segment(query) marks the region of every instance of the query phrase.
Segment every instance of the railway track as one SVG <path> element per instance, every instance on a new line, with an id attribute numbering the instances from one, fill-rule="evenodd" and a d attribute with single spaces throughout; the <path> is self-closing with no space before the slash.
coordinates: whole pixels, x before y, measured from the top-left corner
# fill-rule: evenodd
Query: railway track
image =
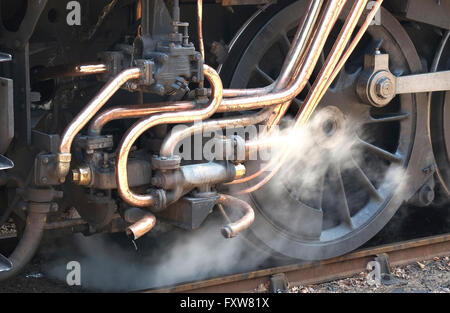
<path id="1" fill-rule="evenodd" d="M 304 262 L 249 272 L 225 276 L 199 281 L 178 284 L 170 286 L 142 290 L 138 292 L 151 293 L 176 293 L 219 292 L 223 293 L 240 292 L 254 292 L 260 284 L 264 284 L 268 282 L 280 284 L 289 282 L 290 286 L 314 284 L 348 277 L 366 270 L 368 262 L 375 260 L 388 260 L 387 265 L 404 265 L 417 261 L 450 254 L 450 232 L 442 235 L 437 235 L 361 249 L 340 257 L 317 262 Z"/>

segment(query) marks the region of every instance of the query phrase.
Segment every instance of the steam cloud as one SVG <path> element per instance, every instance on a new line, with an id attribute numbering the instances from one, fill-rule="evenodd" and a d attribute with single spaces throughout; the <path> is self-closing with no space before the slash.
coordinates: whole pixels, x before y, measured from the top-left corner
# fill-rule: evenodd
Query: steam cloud
<path id="1" fill-rule="evenodd" d="M 74 254 L 72 248 L 68 255 L 48 264 L 45 270 L 47 274 L 58 279 L 65 280 L 67 261 L 76 260 L 81 264 L 81 279 L 83 288 L 107 291 L 134 290 L 167 285 L 249 270 L 261 265 L 269 258 L 267 254 L 249 247 L 248 243 L 240 237 L 224 240 L 219 231 L 221 223 L 209 218 L 200 229 L 190 232 L 178 232 L 176 239 L 164 240 L 160 238 L 152 239 L 159 247 L 142 247 L 136 253 L 131 245 L 127 248 L 114 242 L 102 234 L 90 237 L 76 236 L 75 246 L 78 253 Z M 278 158 L 276 151 L 283 151 L 286 146 L 293 147 L 280 174 L 283 179 L 271 184 L 272 188 L 286 188 L 286 184 L 297 187 L 292 193 L 300 198 L 308 200 L 317 198 L 326 173 L 340 163 L 338 170 L 343 173 L 354 168 L 356 164 L 378 162 L 380 166 L 366 170 L 365 175 L 373 180 L 377 180 L 376 187 L 383 193 L 388 193 L 397 188 L 396 194 L 406 192 L 407 180 L 404 169 L 400 166 L 391 166 L 388 170 L 383 172 L 387 165 L 374 156 L 368 159 L 356 136 L 358 124 L 342 120 L 343 125 L 327 124 L 326 120 L 338 113 L 328 110 L 318 112 L 308 127 L 292 132 L 290 128 L 280 131 L 269 138 L 275 145 L 270 154 L 270 158 Z M 357 190 L 352 190 L 352 203 L 361 200 L 362 194 Z M 360 138 L 366 134 L 358 134 Z M 298 219 L 293 216 L 289 219 Z"/>

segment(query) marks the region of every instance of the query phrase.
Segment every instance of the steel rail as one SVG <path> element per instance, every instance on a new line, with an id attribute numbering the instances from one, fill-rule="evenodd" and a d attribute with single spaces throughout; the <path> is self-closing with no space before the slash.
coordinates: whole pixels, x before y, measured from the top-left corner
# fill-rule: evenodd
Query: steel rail
<path id="1" fill-rule="evenodd" d="M 290 286 L 316 284 L 349 277 L 365 271 L 368 262 L 373 261 L 376 256 L 383 254 L 387 255 L 391 266 L 410 264 L 417 261 L 450 255 L 450 234 L 444 234 L 393 243 L 358 250 L 342 256 L 322 261 L 297 263 L 250 272 L 242 273 L 193 282 L 183 283 L 176 285 L 153 288 L 139 291 L 144 293 L 215 292 L 227 293 L 232 292 L 255 292 L 258 286 L 268 282 L 273 275 L 284 273 Z"/>

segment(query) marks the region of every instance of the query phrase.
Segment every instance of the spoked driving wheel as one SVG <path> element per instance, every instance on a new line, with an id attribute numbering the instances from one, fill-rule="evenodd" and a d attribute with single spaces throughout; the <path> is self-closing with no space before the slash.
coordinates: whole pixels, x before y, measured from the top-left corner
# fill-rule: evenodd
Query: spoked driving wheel
<path id="1" fill-rule="evenodd" d="M 386 11 L 382 10 L 381 25 L 371 25 L 357 48 L 322 100 L 305 132 L 289 145 L 296 145 L 295 155 L 270 182 L 251 194 L 248 199 L 254 206 L 257 216 L 247 236 L 276 254 L 307 260 L 317 260 L 341 255 L 358 247 L 378 232 L 389 220 L 406 198 L 403 190 L 405 179 L 405 170 L 409 165 L 411 153 L 415 140 L 418 101 L 414 95 L 397 97 L 385 107 L 377 108 L 362 102 L 356 93 L 356 82 L 362 70 L 364 54 L 371 53 L 378 47 L 381 53 L 388 53 L 390 58 L 390 69 L 396 75 L 403 75 L 421 67 L 415 49 L 399 22 Z M 233 52 L 230 53 L 230 65 L 222 68 L 234 68 L 229 82 L 231 88 L 258 87 L 269 84 L 277 77 L 299 20 L 306 7 L 305 1 L 298 1 L 288 6 L 265 21 L 244 50 L 233 60 Z M 293 116 L 305 95 L 304 91 L 291 105 L 287 115 Z M 249 171 L 260 169 L 261 163 L 249 164 Z M 331 46 L 331 42 L 318 64 L 318 70 Z M 336 35 L 344 20 L 340 20 L 335 27 Z"/>

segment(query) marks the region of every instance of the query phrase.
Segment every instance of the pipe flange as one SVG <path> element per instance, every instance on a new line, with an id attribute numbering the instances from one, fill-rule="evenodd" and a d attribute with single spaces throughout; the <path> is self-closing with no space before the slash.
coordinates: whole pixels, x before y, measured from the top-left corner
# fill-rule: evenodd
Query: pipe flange
<path id="1" fill-rule="evenodd" d="M 177 155 L 174 155 L 169 157 L 161 156 L 153 156 L 152 161 L 152 165 L 153 169 L 166 170 L 174 170 L 179 168 L 181 163 L 181 157 Z"/>
<path id="2" fill-rule="evenodd" d="M 161 189 L 152 189 L 148 191 L 154 200 L 153 204 L 151 206 L 151 211 L 155 213 L 159 212 L 163 210 L 167 207 L 167 199 L 165 190 Z"/>

